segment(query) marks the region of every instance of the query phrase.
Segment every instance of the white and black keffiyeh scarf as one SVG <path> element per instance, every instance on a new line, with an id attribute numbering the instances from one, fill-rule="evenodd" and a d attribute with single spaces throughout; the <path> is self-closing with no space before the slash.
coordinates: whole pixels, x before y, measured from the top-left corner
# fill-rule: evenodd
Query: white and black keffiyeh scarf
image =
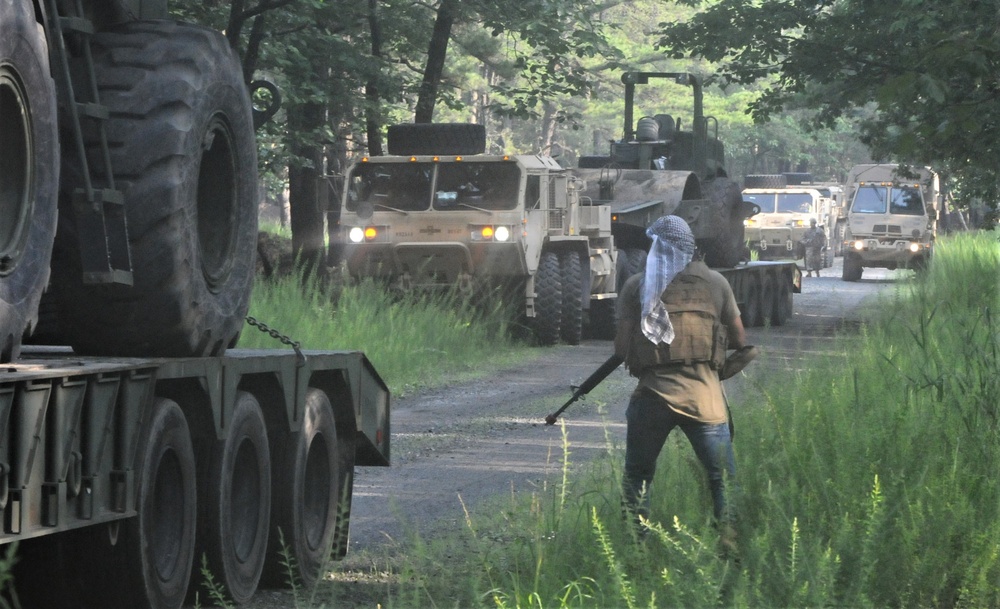
<path id="1" fill-rule="evenodd" d="M 693 259 L 695 248 L 695 241 L 689 226 L 682 218 L 673 215 L 660 217 L 645 232 L 653 240 L 648 255 L 642 291 L 642 311 L 641 328 L 645 336 L 654 344 L 671 343 L 675 335 L 668 313 L 661 300 L 661 295 L 677 274 L 681 272 Z"/>

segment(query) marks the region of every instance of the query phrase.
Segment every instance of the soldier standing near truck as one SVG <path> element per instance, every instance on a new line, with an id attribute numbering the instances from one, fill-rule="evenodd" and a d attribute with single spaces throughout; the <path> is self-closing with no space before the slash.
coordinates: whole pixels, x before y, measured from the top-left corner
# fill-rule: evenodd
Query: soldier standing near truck
<path id="1" fill-rule="evenodd" d="M 615 341 L 615 353 L 624 359 L 630 373 L 640 379 L 627 408 L 627 433 L 623 491 L 625 508 L 632 518 L 649 518 L 649 487 L 655 474 L 656 460 L 670 432 L 679 425 L 708 474 L 716 521 L 721 527 L 723 549 L 735 550 L 736 536 L 725 486 L 735 480 L 735 463 L 726 401 L 719 376 L 729 348 L 746 348 L 745 332 L 732 288 L 723 276 L 695 258 L 695 240 L 686 222 L 677 216 L 663 216 L 646 231 L 652 241 L 645 274 L 635 274 L 624 284 L 619 299 L 619 319 Z M 640 536 L 647 529 L 639 527 Z"/>
<path id="2" fill-rule="evenodd" d="M 812 276 L 813 272 L 817 278 L 823 265 L 823 250 L 826 244 L 826 237 L 822 229 L 817 226 L 817 220 L 814 218 L 810 220 L 810 227 L 803 235 L 800 242 L 804 247 L 805 251 L 805 265 L 808 276 Z"/>

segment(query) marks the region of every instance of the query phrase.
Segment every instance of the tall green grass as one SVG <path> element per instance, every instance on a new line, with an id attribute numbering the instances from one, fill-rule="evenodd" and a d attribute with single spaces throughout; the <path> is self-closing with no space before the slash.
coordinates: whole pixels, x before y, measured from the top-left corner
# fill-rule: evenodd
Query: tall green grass
<path id="1" fill-rule="evenodd" d="M 565 476 L 548 487 L 471 513 L 463 536 L 418 547 L 410 556 L 402 582 L 384 607 L 489 606 L 508 608 L 591 607 L 1000 607 L 1000 379 L 1000 245 L 989 235 L 942 239 L 930 270 L 917 280 L 901 282 L 894 293 L 881 302 L 859 336 L 835 339 L 833 355 L 813 360 L 805 371 L 756 372 L 761 401 L 734 405 L 739 431 L 737 438 L 739 559 L 719 553 L 718 535 L 708 519 L 711 504 L 701 470 L 682 434 L 675 434 L 666 445 L 653 491 L 651 534 L 640 542 L 620 513 L 621 446 L 610 440 L 607 454 L 578 475 Z M 446 578 L 427 576 L 448 568 Z M 565 438 L 567 455 L 573 438 Z"/>
<path id="2" fill-rule="evenodd" d="M 525 347 L 512 339 L 508 312 L 499 306 L 491 308 L 475 307 L 455 293 L 395 295 L 371 281 L 347 286 L 332 286 L 316 280 L 306 280 L 294 275 L 257 283 L 251 300 L 250 315 L 291 340 L 299 342 L 303 349 L 362 350 L 396 396 L 414 388 L 453 379 L 507 361 L 524 352 Z M 245 348 L 285 348 L 279 341 L 248 326 L 242 333 L 239 346 Z"/>

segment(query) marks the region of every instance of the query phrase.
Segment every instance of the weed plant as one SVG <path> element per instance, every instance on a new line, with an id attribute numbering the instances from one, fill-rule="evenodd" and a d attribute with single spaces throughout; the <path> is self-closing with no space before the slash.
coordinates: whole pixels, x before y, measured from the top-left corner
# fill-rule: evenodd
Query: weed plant
<path id="1" fill-rule="evenodd" d="M 805 370 L 757 374 L 760 402 L 735 404 L 739 488 L 731 488 L 739 511 L 739 556 L 722 556 L 709 515 L 711 503 L 700 468 L 682 434 L 674 434 L 665 447 L 652 493 L 652 521 L 643 540 L 624 522 L 620 509 L 621 447 L 609 441 L 607 454 L 579 474 L 565 475 L 534 495 L 514 496 L 469 515 L 465 535 L 416 547 L 389 607 L 486 606 L 505 608 L 595 607 L 1000 607 L 1000 481 L 996 474 L 1000 453 L 1000 321 L 998 317 L 1000 254 L 995 238 L 971 235 L 940 240 L 931 269 L 916 280 L 903 281 L 856 337 L 835 342 L 833 355 L 815 359 Z M 569 455 L 573 438 L 564 437 L 564 454 Z"/>
<path id="2" fill-rule="evenodd" d="M 333 286 L 315 279 L 303 279 L 299 274 L 258 282 L 251 300 L 250 315 L 308 349 L 363 351 L 396 396 L 417 387 L 455 378 L 488 365 L 502 364 L 525 350 L 510 337 L 508 312 L 499 305 L 490 309 L 473 306 L 457 292 L 441 292 L 396 296 L 379 284 L 369 281 L 349 286 Z M 247 326 L 238 345 L 244 348 L 284 348 L 282 344 L 266 334 Z"/>

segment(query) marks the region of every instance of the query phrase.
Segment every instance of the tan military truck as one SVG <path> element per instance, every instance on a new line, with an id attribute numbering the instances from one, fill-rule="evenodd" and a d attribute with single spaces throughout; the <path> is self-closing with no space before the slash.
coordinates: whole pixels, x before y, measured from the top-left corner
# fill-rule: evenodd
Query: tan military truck
<path id="1" fill-rule="evenodd" d="M 939 202 L 941 197 L 939 175 L 928 167 L 907 167 L 896 164 L 864 164 L 855 166 L 849 171 L 847 183 L 849 205 L 847 227 L 844 242 L 844 260 L 842 280 L 855 282 L 861 278 L 864 267 L 921 269 L 928 264 L 933 253 Z"/>
<path id="2" fill-rule="evenodd" d="M 823 228 L 829 238 L 831 231 L 830 198 L 822 196 L 822 192 L 810 187 L 790 186 L 783 188 L 749 188 L 743 190 L 743 199 L 760 207 L 761 212 L 745 220 L 745 238 L 750 249 L 760 260 L 775 259 L 796 259 L 804 257 L 801 239 L 810 226 L 811 220 L 816 220 L 819 226 Z M 823 260 L 824 267 L 832 266 L 832 250 L 827 247 Z"/>
<path id="3" fill-rule="evenodd" d="M 596 335 L 613 333 L 617 254 L 612 239 L 609 207 L 580 204 L 580 182 L 551 157 L 532 155 L 499 155 L 469 154 L 480 146 L 462 145 L 461 133 L 476 125 L 440 124 L 436 125 L 397 125 L 389 131 L 390 156 L 362 158 L 346 171 L 340 219 L 341 263 L 351 278 L 375 278 L 401 290 L 456 287 L 472 293 L 491 293 L 523 303 L 523 314 L 542 345 L 562 341 L 575 345 L 581 341 L 585 312 Z"/>

